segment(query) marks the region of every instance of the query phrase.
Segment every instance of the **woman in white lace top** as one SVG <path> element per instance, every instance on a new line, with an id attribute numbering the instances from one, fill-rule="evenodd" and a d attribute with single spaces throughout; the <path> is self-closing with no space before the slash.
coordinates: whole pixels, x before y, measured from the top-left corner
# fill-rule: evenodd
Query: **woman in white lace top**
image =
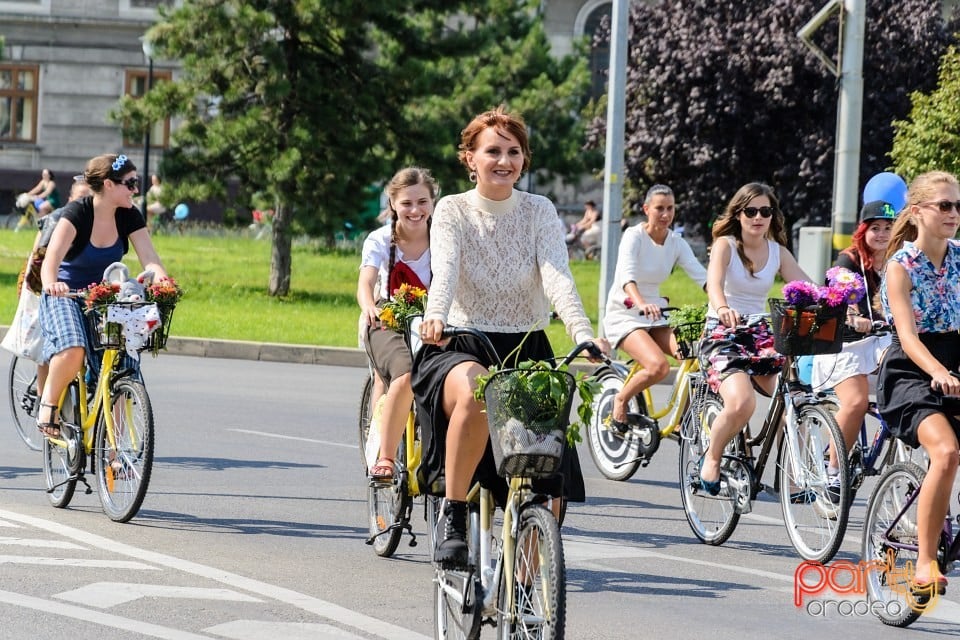
<path id="1" fill-rule="evenodd" d="M 491 363 L 475 339 L 458 338 L 440 346 L 441 333 L 446 324 L 477 329 L 487 334 L 501 358 L 511 355 L 510 361 L 552 359 L 553 351 L 545 332 L 552 304 L 575 342 L 593 339 L 593 329 L 584 311 L 569 269 L 565 243 L 554 205 L 546 198 L 513 189 L 531 160 L 524 121 L 501 108 L 478 115 L 462 132 L 459 157 L 477 188 L 464 193 L 445 196 L 436 205 L 431 235 L 433 281 L 421 333 L 425 345 L 414 362 L 413 386 L 418 408 L 432 419 L 433 431 L 424 434 L 424 460 L 421 466 L 421 480 L 435 491 L 441 477 L 445 483 L 444 535 L 435 552 L 435 561 L 449 567 L 464 567 L 468 559 L 465 539 L 467 491 L 474 477 L 503 497 L 507 490 L 493 463 L 483 406 L 474 399 L 475 380 Z M 583 481 L 575 450 L 569 447 L 564 457 L 562 477 L 536 483 L 540 492 L 582 501 L 584 497 Z M 610 351 L 605 340 L 594 340 L 603 351 Z"/>

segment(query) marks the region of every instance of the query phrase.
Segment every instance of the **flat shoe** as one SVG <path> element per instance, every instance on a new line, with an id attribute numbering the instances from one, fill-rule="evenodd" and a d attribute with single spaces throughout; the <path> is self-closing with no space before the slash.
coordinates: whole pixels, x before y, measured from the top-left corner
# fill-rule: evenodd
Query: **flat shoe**
<path id="1" fill-rule="evenodd" d="M 702 467 L 704 462 L 705 454 L 700 459 L 698 464 L 698 475 L 701 488 L 711 496 L 715 496 L 719 495 L 721 488 L 720 480 L 719 478 L 715 481 L 706 481 L 699 473 L 702 472 Z"/>
<path id="2" fill-rule="evenodd" d="M 935 581 L 915 581 L 911 583 L 911 593 L 915 596 L 933 596 L 934 592 L 938 595 L 944 595 L 948 584 L 947 578 L 943 576 L 939 576 Z"/>

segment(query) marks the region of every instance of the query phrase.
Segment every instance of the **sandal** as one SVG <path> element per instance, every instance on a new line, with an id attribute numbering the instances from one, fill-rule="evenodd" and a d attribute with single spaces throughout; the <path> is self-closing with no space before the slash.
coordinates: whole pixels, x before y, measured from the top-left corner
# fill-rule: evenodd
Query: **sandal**
<path id="1" fill-rule="evenodd" d="M 392 458 L 382 457 L 377 460 L 375 465 L 370 469 L 369 476 L 371 479 L 379 481 L 389 481 L 393 479 L 395 466 L 395 462 Z"/>
<path id="2" fill-rule="evenodd" d="M 39 410 L 38 415 L 37 428 L 45 437 L 59 439 L 61 435 L 60 421 L 41 421 L 39 417 Z M 58 405 L 54 405 L 46 403 L 40 402 L 41 409 L 45 407 L 52 409 L 50 416 L 51 418 L 55 417 L 59 408 Z"/>

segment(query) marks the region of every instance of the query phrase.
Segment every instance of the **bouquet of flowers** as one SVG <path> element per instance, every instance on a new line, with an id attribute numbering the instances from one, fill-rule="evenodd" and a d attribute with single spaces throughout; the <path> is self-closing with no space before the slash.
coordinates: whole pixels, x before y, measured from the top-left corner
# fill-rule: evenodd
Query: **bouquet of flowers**
<path id="1" fill-rule="evenodd" d="M 842 334 L 843 316 L 848 305 L 858 303 L 866 293 L 863 278 L 858 274 L 840 267 L 833 267 L 827 271 L 827 285 L 821 286 L 803 281 L 791 281 L 783 287 L 784 300 L 770 299 L 770 305 L 774 331 L 775 347 L 778 352 L 789 355 L 836 353 L 842 349 Z"/>
<path id="2" fill-rule="evenodd" d="M 395 290 L 389 300 L 384 303 L 379 315 L 382 327 L 402 333 L 404 332 L 408 318 L 423 314 L 426 306 L 427 298 L 427 292 L 423 289 L 405 283 Z"/>

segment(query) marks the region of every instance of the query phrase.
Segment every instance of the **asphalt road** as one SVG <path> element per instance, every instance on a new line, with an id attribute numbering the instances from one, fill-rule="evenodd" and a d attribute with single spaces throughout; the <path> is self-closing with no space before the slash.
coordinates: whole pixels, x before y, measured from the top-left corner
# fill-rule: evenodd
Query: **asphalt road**
<path id="1" fill-rule="evenodd" d="M 432 636 L 431 577 L 424 523 L 414 522 L 419 546 L 402 545 L 393 559 L 380 559 L 366 545 L 366 497 L 356 440 L 356 411 L 364 370 L 353 367 L 165 355 L 144 365 L 158 427 L 156 463 L 149 494 L 138 517 L 126 525 L 113 524 L 101 512 L 96 494 L 78 494 L 67 510 L 52 509 L 42 489 L 40 454 L 26 450 L 14 434 L 5 402 L 0 422 L 0 638 L 19 639 L 69 634 L 75 638 L 223 638 L 243 640 L 319 638 L 420 638 Z M 903 631 L 884 627 L 870 615 L 845 615 L 833 609 L 820 616 L 794 606 L 794 574 L 799 562 L 786 537 L 775 498 L 764 496 L 723 547 L 708 547 L 694 540 L 684 517 L 676 483 L 676 443 L 665 442 L 649 467 L 625 483 L 607 481 L 595 470 L 585 447 L 580 447 L 589 501 L 571 506 L 563 532 L 568 571 L 568 638 L 623 640 L 640 637 L 693 638 L 903 637 Z M 944 602 L 911 628 L 918 632 L 960 634 L 959 590 L 952 586 Z M 859 532 L 869 485 L 860 492 L 840 558 L 859 561 Z M 10 356 L 0 351 L 0 372 L 7 369 Z"/>

